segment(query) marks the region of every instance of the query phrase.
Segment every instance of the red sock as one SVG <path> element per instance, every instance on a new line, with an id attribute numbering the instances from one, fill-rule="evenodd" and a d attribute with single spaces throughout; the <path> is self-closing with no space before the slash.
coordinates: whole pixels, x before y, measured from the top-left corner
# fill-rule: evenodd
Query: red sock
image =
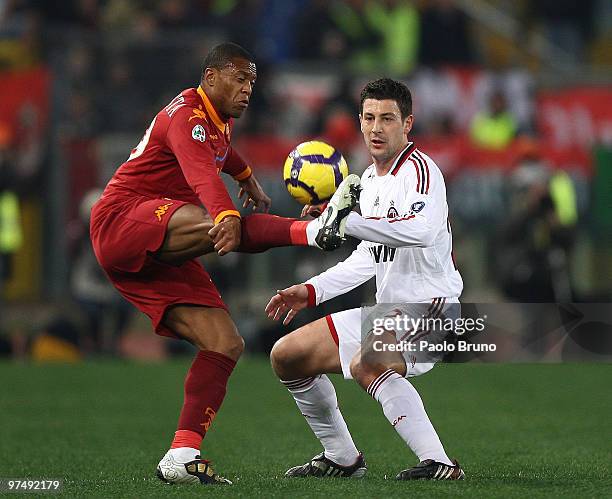
<path id="1" fill-rule="evenodd" d="M 176 430 L 174 438 L 171 447 L 172 449 L 176 448 L 187 447 L 197 449 L 199 449 L 203 438 L 201 434 L 188 430 Z"/>
<path id="2" fill-rule="evenodd" d="M 303 246 L 308 245 L 306 234 L 306 226 L 308 222 L 298 220 L 291 218 L 286 218 L 268 214 L 253 214 L 244 217 L 242 220 L 242 234 L 241 243 L 237 251 L 247 253 L 252 253 L 261 252 L 273 247 L 290 246 Z"/>
<path id="3" fill-rule="evenodd" d="M 199 351 L 185 379 L 184 402 L 179 419 L 178 426 L 172 448 L 187 446 L 195 448 L 199 448 L 202 439 L 205 435 L 218 411 L 225 396 L 227 382 L 236 364 L 234 360 L 220 353 L 209 351 Z"/>

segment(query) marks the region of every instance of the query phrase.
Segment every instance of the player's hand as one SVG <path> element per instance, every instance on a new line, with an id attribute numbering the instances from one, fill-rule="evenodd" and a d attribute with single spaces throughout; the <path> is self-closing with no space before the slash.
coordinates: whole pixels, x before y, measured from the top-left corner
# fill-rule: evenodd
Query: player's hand
<path id="1" fill-rule="evenodd" d="M 308 215 L 312 216 L 314 218 L 318 218 L 323 212 L 327 206 L 327 202 L 315 205 L 305 205 L 301 213 L 302 218 Z"/>
<path id="2" fill-rule="evenodd" d="M 267 213 L 271 206 L 271 199 L 266 194 L 253 174 L 249 178 L 243 181 L 239 182 L 240 188 L 238 196 L 241 200 L 244 196 L 243 208 L 247 208 L 251 203 L 253 206 L 253 211 L 259 210 L 259 211 Z"/>
<path id="3" fill-rule="evenodd" d="M 207 232 L 213 240 L 214 248 L 220 256 L 222 256 L 236 249 L 239 245 L 241 241 L 241 219 L 235 216 L 227 216 Z"/>
<path id="4" fill-rule="evenodd" d="M 265 310 L 269 318 L 276 321 L 286 312 L 288 313 L 283 321 L 284 326 L 288 324 L 298 312 L 308 306 L 308 290 L 305 284 L 297 284 L 283 290 L 279 290 L 271 299 L 267 305 Z"/>

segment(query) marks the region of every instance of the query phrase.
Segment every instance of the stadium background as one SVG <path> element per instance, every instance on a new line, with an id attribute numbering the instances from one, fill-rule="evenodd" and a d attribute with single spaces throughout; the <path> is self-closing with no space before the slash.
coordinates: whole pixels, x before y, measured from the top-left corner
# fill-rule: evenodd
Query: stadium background
<path id="1" fill-rule="evenodd" d="M 154 114 L 182 89 L 197 85 L 203 57 L 217 41 L 233 40 L 255 53 L 259 77 L 248 112 L 236 125 L 233 143 L 254 168 L 273 201 L 273 213 L 296 217 L 300 208 L 285 192 L 281 170 L 285 156 L 298 142 L 319 136 L 342 150 L 353 172 L 360 173 L 369 164 L 357 124 L 358 92 L 365 82 L 383 75 L 398 77 L 412 88 L 415 119 L 414 141 L 438 163 L 445 175 L 453 224 L 455 258 L 465 280 L 463 302 L 540 301 L 610 302 L 612 289 L 612 5 L 609 1 L 404 0 L 368 1 L 266 0 L 61 1 L 7 0 L 0 2 L 0 354 L 8 359 L 0 365 L 7 388 L 1 395 L 3 430 L 33 437 L 69 420 L 79 399 L 109 414 L 112 397 L 133 397 L 121 376 L 168 375 L 177 393 L 171 396 L 156 390 L 159 406 L 142 405 L 124 419 L 139 418 L 138 410 L 164 412 L 163 431 L 171 431 L 190 350 L 184 344 L 154 337 L 148 321 L 123 303 L 105 281 L 93 258 L 87 235 L 87 214 L 93 198 L 138 141 Z M 204 259 L 252 353 L 239 370 L 231 389 L 247 397 L 249 389 L 240 387 L 251 369 L 265 395 L 294 418 L 291 402 L 274 382 L 261 355 L 284 330 L 266 320 L 262 310 L 273 291 L 325 269 L 350 253 L 350 246 L 326 255 L 307 249 L 279 249 L 258 255 L 209 256 Z M 567 424 L 590 418 L 595 448 L 598 411 L 611 401 L 587 380 L 610 375 L 608 366 L 586 366 L 551 374 L 548 367 L 528 367 L 549 389 L 550 404 L 542 403 L 542 414 L 554 415 L 561 407 L 546 379 L 564 380 L 572 394 L 589 385 L 593 413 L 574 413 Z M 367 285 L 296 320 L 297 325 L 328 312 L 371 301 L 373 285 Z M 497 373 L 511 400 L 523 401 L 522 393 L 512 392 L 512 377 L 531 384 L 532 376 L 505 367 Z M 484 385 L 477 396 L 466 387 L 462 394 L 471 409 L 497 390 Z M 0 474 L 45 474 L 21 458 Z M 306 454 L 293 452 L 296 460 L 317 449 L 298 417 L 291 423 L 309 446 Z M 457 374 L 446 366 L 428 384 L 433 392 Z M 534 209 L 550 197 L 557 218 L 555 224 Z M 155 457 L 164 435 L 154 434 L 148 443 Z M 107 404 L 95 403 L 87 389 L 93 384 Z M 34 363 L 53 359 L 73 363 L 70 367 Z M 38 408 L 47 416 L 48 427 L 30 414 Z M 139 359 L 155 363 L 119 364 L 111 359 Z M 601 446 L 573 456 L 603 455 Z M 102 374 L 119 385 L 97 385 Z M 502 110 L 493 118 L 488 112 L 494 101 Z M 354 405 L 361 395 L 343 387 Z M 223 414 L 228 418 L 236 399 L 230 398 Z M 42 461 L 53 470 L 53 452 Z M 466 379 L 480 379 L 472 365 Z M 94 429 L 78 426 L 84 439 Z M 12 439 L 2 439 L 8 455 Z M 457 394 L 441 390 L 456 402 Z M 548 441 L 545 431 L 534 438 Z M 220 436 L 230 432 L 220 423 Z"/>

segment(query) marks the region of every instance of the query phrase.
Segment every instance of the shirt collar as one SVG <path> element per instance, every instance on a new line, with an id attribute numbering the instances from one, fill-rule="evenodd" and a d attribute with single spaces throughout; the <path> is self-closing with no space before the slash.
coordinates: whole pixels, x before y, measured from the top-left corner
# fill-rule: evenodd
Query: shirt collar
<path id="1" fill-rule="evenodd" d="M 202 100 L 207 113 L 211 118 L 216 127 L 223 133 L 226 133 L 227 129 L 228 123 L 223 121 L 220 117 L 209 98 L 204 91 L 201 86 L 198 86 L 197 91 Z"/>

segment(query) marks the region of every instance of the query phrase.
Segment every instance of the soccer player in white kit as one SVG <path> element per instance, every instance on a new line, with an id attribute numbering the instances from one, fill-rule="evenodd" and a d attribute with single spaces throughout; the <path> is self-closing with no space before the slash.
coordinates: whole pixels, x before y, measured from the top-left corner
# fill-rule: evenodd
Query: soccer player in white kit
<path id="1" fill-rule="evenodd" d="M 438 166 L 407 138 L 413 124 L 411 93 L 403 83 L 384 78 L 367 84 L 361 93 L 359 118 L 364 139 L 374 162 L 361 176 L 360 214 L 352 211 L 347 218 L 343 233 L 362 241 L 347 259 L 305 282 L 280 291 L 272 298 L 266 308 L 267 315 L 276 320 L 287 313 L 283 323 L 287 324 L 298 311 L 308 306 L 314 306 L 351 290 L 375 276 L 377 289 L 376 303 L 391 303 L 391 316 L 401 313 L 429 317 L 443 317 L 458 300 L 464 285 L 452 259 L 452 242 L 444 180 Z M 366 355 L 365 349 L 372 347 L 371 335 L 362 341 L 362 309 L 356 308 L 329 315 L 292 332 L 278 341 L 271 352 L 272 367 L 292 395 L 309 425 L 324 447 L 324 451 L 303 465 L 292 467 L 285 474 L 290 477 L 313 476 L 362 477 L 367 469 L 363 455 L 357 450 L 338 406 L 335 390 L 326 373 L 341 373 L 347 378 L 352 378 L 381 404 L 385 416 L 420 461 L 418 465 L 400 472 L 396 479 L 464 479 L 464 472 L 456 461 L 449 459 L 416 390 L 407 378 L 424 373 L 434 366 L 430 360 L 417 362 L 410 352 L 398 352 L 385 355 Z M 384 331 L 381 338 L 394 343 L 400 339 L 396 331 Z M 424 333 L 413 331 L 414 337 Z"/>

